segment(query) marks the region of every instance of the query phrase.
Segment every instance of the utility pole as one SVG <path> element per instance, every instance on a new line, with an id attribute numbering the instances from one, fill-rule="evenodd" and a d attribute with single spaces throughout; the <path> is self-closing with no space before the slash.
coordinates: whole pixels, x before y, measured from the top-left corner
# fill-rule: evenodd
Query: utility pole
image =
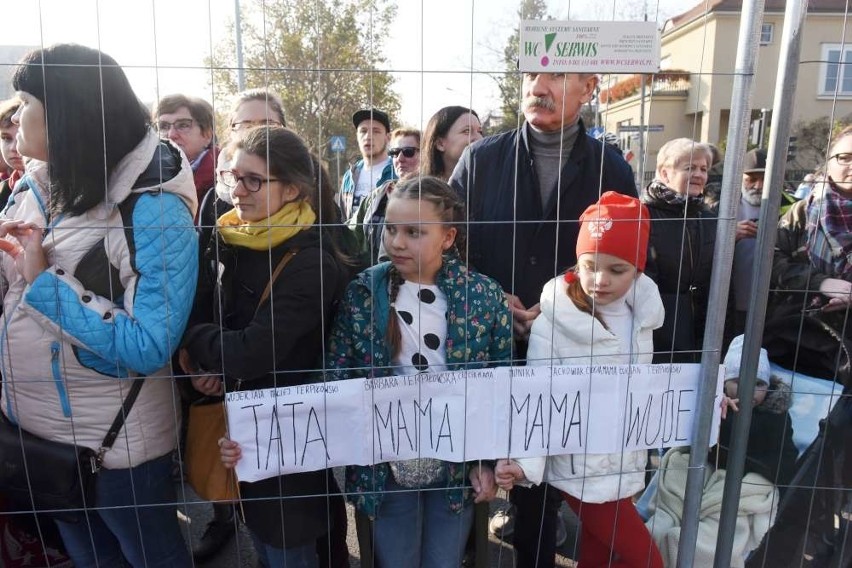
<path id="1" fill-rule="evenodd" d="M 234 0 L 235 22 L 235 41 L 236 51 L 237 73 L 237 87 L 239 91 L 243 91 L 245 88 L 245 82 L 243 56 L 241 32 L 241 19 L 240 0 Z"/>

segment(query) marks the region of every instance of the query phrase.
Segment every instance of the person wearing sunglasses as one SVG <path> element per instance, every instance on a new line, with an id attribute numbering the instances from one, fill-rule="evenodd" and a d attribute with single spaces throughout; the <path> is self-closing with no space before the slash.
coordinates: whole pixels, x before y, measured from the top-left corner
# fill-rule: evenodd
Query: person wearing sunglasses
<path id="1" fill-rule="evenodd" d="M 161 138 L 170 140 L 184 152 L 192 168 L 199 204 L 209 189 L 214 186 L 215 165 L 219 150 L 215 145 L 213 108 L 208 102 L 196 97 L 191 97 L 180 94 L 172 94 L 160 99 L 153 114 L 153 120 Z"/>
<path id="2" fill-rule="evenodd" d="M 418 171 L 420 166 L 420 132 L 415 129 L 401 128 L 393 131 L 391 135 L 391 141 L 388 153 L 392 159 L 394 171 L 399 178 L 405 177 Z"/>
<path id="3" fill-rule="evenodd" d="M 346 263 L 337 246 L 333 227 L 324 224 L 337 222 L 337 210 L 327 172 L 298 135 L 282 127 L 254 128 L 234 144 L 232 167 L 221 173 L 221 180 L 230 190 L 233 209 L 220 216 L 202 259 L 198 290 L 180 355 L 181 368 L 192 377 L 192 387 L 205 396 L 218 397 L 227 392 L 290 386 L 310 382 L 324 350 L 325 330 L 330 329 L 330 317 L 346 283 Z M 318 567 L 317 543 L 337 527 L 336 505 L 326 497 L 340 492 L 330 471 L 323 470 L 239 484 L 244 518 L 263 566 Z M 345 535 L 345 514 L 342 528 Z"/>
<path id="4" fill-rule="evenodd" d="M 388 259 L 384 249 L 382 235 L 388 196 L 394 189 L 397 179 L 391 179 L 372 191 L 360 204 L 354 215 L 349 219 L 349 228 L 354 231 L 359 247 L 362 263 L 369 266 Z M 421 135 L 419 130 L 411 128 L 398 128 L 392 132 L 388 153 L 392 160 L 394 173 L 400 180 L 418 174 L 420 167 L 420 151 Z"/>

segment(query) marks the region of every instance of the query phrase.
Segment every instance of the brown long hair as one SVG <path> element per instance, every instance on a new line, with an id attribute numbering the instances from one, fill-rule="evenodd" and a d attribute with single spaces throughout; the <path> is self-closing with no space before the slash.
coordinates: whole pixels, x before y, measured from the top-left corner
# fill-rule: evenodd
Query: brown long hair
<path id="1" fill-rule="evenodd" d="M 569 298 L 577 308 L 579 310 L 590 315 L 599 321 L 603 325 L 605 329 L 610 330 L 601 315 L 593 310 L 593 304 L 591 299 L 582 288 L 579 278 L 577 265 L 574 266 L 565 273 L 574 273 L 577 277 L 572 281 L 567 281 L 566 293 Z"/>
<path id="2" fill-rule="evenodd" d="M 432 203 L 439 217 L 446 227 L 456 228 L 456 235 L 453 246 L 448 253 L 459 255 L 463 261 L 466 257 L 465 208 L 464 203 L 455 191 L 442 179 L 432 176 L 424 176 L 409 178 L 398 182 L 388 200 L 397 199 L 411 199 Z M 401 332 L 398 321 L 395 303 L 400 287 L 405 280 L 392 263 L 389 270 L 389 295 L 390 305 L 389 318 L 385 337 L 393 358 L 397 355 L 401 347 Z"/>
<path id="3" fill-rule="evenodd" d="M 310 152 L 306 144 L 300 136 L 288 128 L 259 126 L 251 129 L 245 137 L 231 144 L 231 151 L 238 149 L 259 157 L 266 161 L 269 174 L 286 185 L 292 185 L 298 189 L 300 198 L 306 200 L 317 214 L 316 224 L 328 237 L 332 252 L 338 262 L 350 267 L 355 265 L 355 260 L 348 255 L 341 234 L 345 228 L 341 226 L 340 212 L 334 199 L 334 189 L 330 182 L 330 177 L 320 160 Z"/>
<path id="4" fill-rule="evenodd" d="M 471 109 L 460 106 L 449 106 L 440 109 L 429 120 L 423 136 L 420 166 L 421 174 L 442 177 L 445 169 L 444 152 L 437 148 L 438 141 L 447 135 L 450 129 L 459 117 L 470 113 L 479 119 L 478 114 Z"/>

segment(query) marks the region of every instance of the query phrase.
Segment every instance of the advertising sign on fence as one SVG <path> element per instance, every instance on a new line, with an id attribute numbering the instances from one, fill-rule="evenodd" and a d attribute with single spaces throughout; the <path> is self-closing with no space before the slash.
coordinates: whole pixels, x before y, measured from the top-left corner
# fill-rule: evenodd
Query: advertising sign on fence
<path id="1" fill-rule="evenodd" d="M 522 72 L 549 73 L 657 73 L 660 68 L 660 33 L 655 22 L 546 21 L 542 20 L 525 20 L 520 23 L 519 68 Z"/>

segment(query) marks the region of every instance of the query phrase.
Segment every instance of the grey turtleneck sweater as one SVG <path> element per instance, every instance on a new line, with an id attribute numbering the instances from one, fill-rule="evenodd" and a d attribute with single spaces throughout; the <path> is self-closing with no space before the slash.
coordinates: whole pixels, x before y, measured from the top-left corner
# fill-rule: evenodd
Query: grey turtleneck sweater
<path id="1" fill-rule="evenodd" d="M 559 176 L 561 169 L 571 152 L 576 141 L 580 125 L 577 121 L 556 132 L 541 132 L 528 125 L 530 148 L 538 180 L 542 206 L 543 210 L 546 210 L 555 193 Z"/>

